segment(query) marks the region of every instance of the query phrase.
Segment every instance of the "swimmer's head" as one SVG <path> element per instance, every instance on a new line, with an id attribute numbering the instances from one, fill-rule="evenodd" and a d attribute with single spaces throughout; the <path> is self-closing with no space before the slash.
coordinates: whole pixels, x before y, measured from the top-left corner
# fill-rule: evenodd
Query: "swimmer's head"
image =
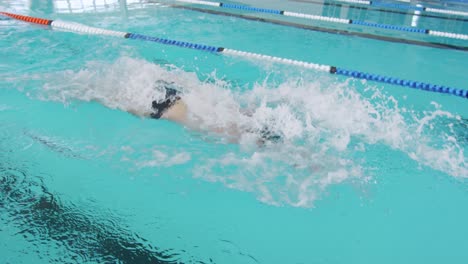
<path id="1" fill-rule="evenodd" d="M 152 108 L 156 111 L 153 113 L 151 113 L 151 117 L 157 119 L 161 118 L 162 115 L 179 100 L 181 99 L 179 95 L 178 94 L 179 92 L 173 88 L 165 87 L 166 92 L 165 99 L 159 102 L 157 101 L 153 101 L 152 104 Z"/>

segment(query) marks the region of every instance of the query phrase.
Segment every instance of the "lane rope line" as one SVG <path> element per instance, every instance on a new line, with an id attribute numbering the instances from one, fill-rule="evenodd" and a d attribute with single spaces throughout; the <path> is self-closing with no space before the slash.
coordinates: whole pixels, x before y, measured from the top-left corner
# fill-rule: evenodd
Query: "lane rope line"
<path id="1" fill-rule="evenodd" d="M 57 21 L 32 17 L 5 12 L 0 12 L 0 15 L 13 18 L 22 21 L 40 25 L 49 25 L 52 29 L 70 31 L 70 32 L 95 35 L 100 35 L 154 42 L 160 44 L 177 46 L 183 48 L 187 48 L 219 54 L 223 54 L 241 57 L 302 67 L 332 74 L 340 75 L 357 79 L 361 79 L 411 88 L 427 91 L 448 94 L 462 97 L 468 99 L 468 90 L 461 89 L 440 85 L 436 85 L 428 83 L 401 79 L 353 70 L 349 70 L 339 67 L 314 63 L 284 58 L 262 54 L 219 47 L 188 42 L 148 36 L 140 34 L 115 31 L 92 27 L 77 23 L 73 23 L 62 21 Z"/>
<path id="2" fill-rule="evenodd" d="M 453 15 L 464 16 L 468 16 L 468 12 L 452 10 L 444 9 L 432 8 L 421 6 L 414 6 L 401 4 L 391 3 L 386 3 L 378 1 L 353 0 L 333 0 L 336 2 L 342 2 L 349 3 L 366 5 L 380 7 L 386 7 L 395 9 L 412 10 L 434 13 Z"/>
<path id="3" fill-rule="evenodd" d="M 325 1 L 325 2 L 317 0 L 289 0 L 289 1 L 316 5 L 327 6 L 333 6 L 343 8 L 358 9 L 363 10 L 367 10 L 379 12 L 390 13 L 412 16 L 425 17 L 446 20 L 450 20 L 462 22 L 468 22 L 468 18 L 464 18 L 457 16 L 447 16 L 439 14 L 432 14 L 424 13 L 418 12 L 420 13 L 415 13 L 416 10 L 407 9 L 403 10 L 397 9 L 386 9 L 378 7 L 365 7 L 361 5 L 354 5 L 350 2 L 346 3 L 337 1 Z M 419 6 L 421 4 L 416 4 Z"/>
<path id="4" fill-rule="evenodd" d="M 187 10 L 215 15 L 218 15 L 237 18 L 252 21 L 277 25 L 318 32 L 327 33 L 345 36 L 353 36 L 370 39 L 411 45 L 415 45 L 434 48 L 459 50 L 464 51 L 468 51 L 468 46 L 455 45 L 451 44 L 436 42 L 418 40 L 373 34 L 356 31 L 351 31 L 344 29 L 340 29 L 330 28 L 313 25 L 308 25 L 300 23 L 286 21 L 269 18 L 265 18 L 255 17 L 248 14 L 241 14 L 222 11 L 224 10 L 216 10 L 182 4 L 170 4 L 169 7 L 178 9 Z M 158 3 L 160 1 L 152 1 Z"/>
<path id="5" fill-rule="evenodd" d="M 264 13 L 294 17 L 312 20 L 328 22 L 332 23 L 349 24 L 361 26 L 378 28 L 421 34 L 430 35 L 438 37 L 450 38 L 455 39 L 468 40 L 468 35 L 456 33 L 437 31 L 433 30 L 387 24 L 383 24 L 363 21 L 350 19 L 346 19 L 300 13 L 287 11 L 254 7 L 244 5 L 205 1 L 199 0 L 173 0 L 173 1 L 182 3 L 203 5 L 224 8 Z"/>

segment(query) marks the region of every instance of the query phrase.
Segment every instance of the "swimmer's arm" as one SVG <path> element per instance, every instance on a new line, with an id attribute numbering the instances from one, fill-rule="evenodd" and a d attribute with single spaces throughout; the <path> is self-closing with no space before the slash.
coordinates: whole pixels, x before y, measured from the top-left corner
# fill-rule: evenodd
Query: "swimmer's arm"
<path id="1" fill-rule="evenodd" d="M 237 143 L 240 141 L 242 134 L 237 125 L 232 124 L 226 127 L 216 127 L 210 128 L 211 131 L 219 135 L 224 135 L 228 138 L 229 142 L 233 143 Z"/>
<path id="2" fill-rule="evenodd" d="M 121 109 L 119 110 L 124 110 L 129 113 L 137 117 L 151 117 L 152 112 L 149 110 L 139 110 L 136 108 L 131 108 L 131 107 L 128 109 Z M 105 102 L 102 102 L 104 101 L 97 99 L 92 100 L 95 101 L 105 105 Z"/>
<path id="3" fill-rule="evenodd" d="M 151 112 L 149 111 L 143 111 L 135 109 L 128 109 L 127 112 L 135 116 L 140 117 L 149 117 L 151 116 Z"/>

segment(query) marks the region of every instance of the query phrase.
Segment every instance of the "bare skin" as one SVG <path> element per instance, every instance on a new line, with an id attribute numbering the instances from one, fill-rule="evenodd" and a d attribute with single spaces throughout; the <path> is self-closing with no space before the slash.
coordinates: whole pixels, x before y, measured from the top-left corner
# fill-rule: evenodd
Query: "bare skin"
<path id="1" fill-rule="evenodd" d="M 231 142 L 238 142 L 240 138 L 241 134 L 238 127 L 234 124 L 232 124 L 227 127 L 202 127 L 203 123 L 202 120 L 198 120 L 198 118 L 191 117 L 189 114 L 187 104 L 181 99 L 179 99 L 170 107 L 165 111 L 161 117 L 161 119 L 169 120 L 183 125 L 191 129 L 199 131 L 203 131 L 208 130 L 217 134 L 223 134 L 228 136 Z"/>
<path id="2" fill-rule="evenodd" d="M 188 111 L 187 105 L 180 99 L 179 99 L 170 107 L 165 111 L 161 117 L 161 118 L 176 122 L 188 126 L 193 122 L 189 122 Z"/>
<path id="3" fill-rule="evenodd" d="M 196 131 L 211 132 L 222 136 L 226 138 L 229 142 L 234 143 L 239 143 L 243 134 L 246 133 L 252 133 L 247 130 L 243 129 L 237 124 L 233 123 L 221 126 L 209 126 L 199 117 L 195 116 L 191 114 L 187 105 L 182 99 L 178 99 L 175 103 L 165 110 L 159 119 L 163 119 L 178 123 L 192 130 Z M 141 113 L 140 111 L 129 109 L 126 110 L 133 115 L 139 116 L 150 117 L 152 112 Z M 257 145 L 261 146 L 265 143 L 263 138 L 259 138 L 257 141 Z"/>

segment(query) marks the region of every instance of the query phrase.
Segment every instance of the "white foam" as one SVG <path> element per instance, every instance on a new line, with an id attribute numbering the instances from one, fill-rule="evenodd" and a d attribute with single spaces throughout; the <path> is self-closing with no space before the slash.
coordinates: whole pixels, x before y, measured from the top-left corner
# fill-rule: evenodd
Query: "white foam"
<path id="1" fill-rule="evenodd" d="M 168 71 L 157 65 L 149 63 L 142 63 L 142 61 L 123 57 L 111 65 L 101 62 L 89 62 L 84 69 L 77 71 L 66 71 L 56 74 L 55 78 L 62 78 L 63 81 L 56 83 L 49 82 L 44 87 L 43 97 L 49 100 L 55 100 L 67 103 L 73 100 L 92 101 L 98 101 L 111 108 L 131 112 L 140 115 L 144 115 L 151 111 L 151 104 L 152 100 L 159 100 L 164 98 L 165 92 L 154 84 L 159 80 L 166 80 L 169 82 L 179 79 L 178 76 L 181 70 Z M 184 76 L 188 79 L 198 80 L 194 74 L 184 73 Z"/>
<path id="2" fill-rule="evenodd" d="M 193 153 L 184 149 L 180 154 L 166 150 L 146 151 L 152 154 L 138 160 L 128 159 L 140 168 L 186 164 L 193 166 L 194 176 L 210 181 L 220 182 L 228 187 L 255 193 L 260 201 L 272 204 L 289 204 L 295 206 L 312 206 L 314 202 L 329 186 L 351 181 L 368 182 L 370 168 L 366 168 L 365 159 L 376 159 L 365 153 L 370 146 L 377 144 L 396 150 L 423 165 L 456 177 L 468 177 L 467 160 L 464 154 L 464 147 L 450 130 L 441 136 L 431 129 L 440 118 L 457 118 L 437 105 L 433 105 L 433 110 L 423 113 L 401 107 L 396 99 L 385 95 L 368 84 L 366 94 L 371 94 L 372 99 L 367 99 L 354 88 L 354 83 L 336 83 L 330 78 L 291 79 L 276 85 L 264 80 L 245 92 L 216 78 L 216 72 L 212 76 L 215 82 L 200 81 L 196 74 L 187 72 L 180 69 L 163 67 L 141 60 L 124 57 L 114 62 L 91 62 L 81 71 L 67 71 L 56 74 L 53 81 L 47 83 L 41 96 L 46 99 L 67 102 L 72 100 L 99 101 L 108 107 L 143 115 L 151 110 L 151 100 L 162 99 L 164 92 L 153 85 L 157 81 L 173 82 L 184 91 L 184 99 L 189 107 L 191 116 L 200 121 L 200 127 L 207 129 L 237 127 L 245 131 L 240 136 L 241 149 L 237 151 L 227 147 L 218 154 L 197 154 L 197 164 L 190 163 Z M 266 128 L 273 134 L 281 135 L 283 142 L 259 147 L 255 144 L 261 131 Z M 364 156 L 363 162 L 355 156 Z M 143 151 L 129 147 L 134 151 Z"/>
<path id="3" fill-rule="evenodd" d="M 143 161 L 139 161 L 138 160 L 137 165 L 142 168 L 145 167 L 171 167 L 171 166 L 184 164 L 191 160 L 191 156 L 190 153 L 185 152 L 169 153 L 164 152 L 160 150 L 153 150 L 152 155 L 153 155 L 151 159 L 149 160 Z"/>

